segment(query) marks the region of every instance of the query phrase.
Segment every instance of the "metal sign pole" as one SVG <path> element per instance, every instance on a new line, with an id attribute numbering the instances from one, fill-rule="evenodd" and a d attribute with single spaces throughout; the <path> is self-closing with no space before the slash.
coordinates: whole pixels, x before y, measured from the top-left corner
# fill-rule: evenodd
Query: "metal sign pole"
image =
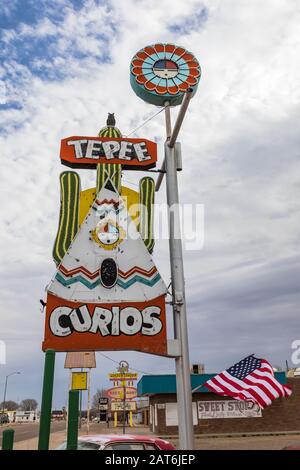
<path id="1" fill-rule="evenodd" d="M 193 428 L 192 401 L 189 364 L 189 357 L 187 327 L 183 264 L 181 235 L 180 230 L 179 200 L 177 174 L 177 171 L 174 147 L 170 148 L 168 140 L 165 144 L 165 159 L 166 173 L 167 195 L 167 201 L 169 209 L 169 241 L 171 272 L 173 305 L 174 321 L 174 333 L 175 339 L 179 339 L 181 344 L 181 356 L 175 359 L 176 363 L 177 398 L 178 404 L 178 422 L 180 446 L 181 449 L 193 449 Z M 167 107 L 165 112 L 169 111 L 169 107 Z M 170 120 L 166 117 L 166 123 Z M 167 135 L 170 135 L 168 128 Z"/>
<path id="2" fill-rule="evenodd" d="M 182 373 L 182 357 L 180 356 L 175 358 L 176 382 L 177 405 L 178 421 L 178 429 L 179 435 L 180 449 L 187 449 L 186 436 L 185 413 L 185 397 Z M 169 102 L 165 102 L 165 107 L 166 138 L 167 142 L 170 138 L 172 132 L 171 123 L 171 115 L 170 111 Z M 173 310 L 174 339 L 180 340 L 180 320 L 178 315 L 173 308 Z M 173 253 L 173 248 L 171 248 L 171 229 L 173 232 L 173 228 L 171 228 L 171 222 L 169 219 L 169 229 L 170 235 L 169 239 L 170 249 L 171 267 L 172 287 L 173 283 L 172 262 L 171 253 Z M 170 208 L 169 196 L 167 192 L 167 200 Z M 164 170 L 165 166 L 166 157 L 164 160 Z M 173 295 L 175 291 L 172 289 Z"/>
<path id="3" fill-rule="evenodd" d="M 91 379 L 91 369 L 89 369 L 88 376 L 88 392 L 87 409 L 87 434 L 89 434 L 90 424 L 90 397 Z"/>
<path id="4" fill-rule="evenodd" d="M 124 379 L 123 384 L 123 434 L 125 434 L 126 420 L 126 406 L 125 408 L 126 400 L 126 382 Z"/>

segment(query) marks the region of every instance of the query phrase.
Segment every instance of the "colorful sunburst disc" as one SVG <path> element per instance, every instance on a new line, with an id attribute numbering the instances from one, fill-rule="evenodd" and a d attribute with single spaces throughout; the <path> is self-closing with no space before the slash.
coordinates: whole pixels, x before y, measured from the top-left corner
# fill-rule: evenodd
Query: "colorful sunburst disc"
<path id="1" fill-rule="evenodd" d="M 159 106 L 163 106 L 167 100 L 173 106 L 181 104 L 185 93 L 190 87 L 193 91 L 193 95 L 196 92 L 201 75 L 201 69 L 199 63 L 193 54 L 181 47 L 171 44 L 157 44 L 147 46 L 136 53 L 131 62 L 130 69 L 130 79 L 131 85 L 134 91 L 140 98 L 149 103 Z"/>

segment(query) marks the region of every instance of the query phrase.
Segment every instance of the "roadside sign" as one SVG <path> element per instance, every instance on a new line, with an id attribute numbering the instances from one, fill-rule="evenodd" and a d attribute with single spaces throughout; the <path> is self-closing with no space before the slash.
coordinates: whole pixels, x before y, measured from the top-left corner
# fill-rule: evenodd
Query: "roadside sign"
<path id="1" fill-rule="evenodd" d="M 124 387 L 115 387 L 108 390 L 107 393 L 109 397 L 116 400 L 120 400 L 124 399 Z M 131 400 L 137 397 L 137 388 L 133 387 L 125 387 L 126 400 Z"/>
<path id="2" fill-rule="evenodd" d="M 120 401 L 121 402 L 112 402 L 111 405 L 111 411 L 123 411 L 124 409 L 124 402 Z M 136 409 L 136 402 L 134 401 L 128 401 L 126 402 L 125 403 L 125 411 L 135 411 Z"/>
<path id="3" fill-rule="evenodd" d="M 136 373 L 131 373 L 127 372 L 125 373 L 110 373 L 109 375 L 109 379 L 114 381 L 121 380 L 126 380 L 130 381 L 137 380 L 138 376 L 138 374 Z"/>
<path id="4" fill-rule="evenodd" d="M 104 404 L 108 404 L 108 398 L 106 397 L 100 397 L 99 400 L 99 404 L 106 405 Z"/>
<path id="5" fill-rule="evenodd" d="M 87 388 L 87 372 L 72 372 L 72 390 L 86 390 Z"/>
<path id="6" fill-rule="evenodd" d="M 65 365 L 64 363 L 64 368 L 70 369 L 83 368 L 83 369 L 90 368 L 96 368 L 96 361 L 95 352 L 93 351 L 82 351 L 78 352 L 69 352 L 66 354 Z"/>
<path id="7" fill-rule="evenodd" d="M 58 266 L 56 273 L 47 288 L 47 298 L 45 328 L 45 338 L 42 350 L 51 349 L 58 351 L 90 351 L 133 350 L 167 356 L 167 335 L 165 302 L 166 286 L 160 275 L 144 242 L 137 230 L 136 225 L 132 222 L 122 198 L 108 180 L 105 187 L 100 190 L 77 234 Z"/>
<path id="8" fill-rule="evenodd" d="M 107 397 L 100 397 L 99 400 L 98 410 L 101 411 L 107 411 L 108 409 L 108 403 L 109 401 Z"/>
<path id="9" fill-rule="evenodd" d="M 136 170 L 140 169 L 144 170 L 155 166 L 157 161 L 157 144 L 146 139 L 128 138 L 87 137 L 83 136 L 73 136 L 62 140 L 61 145 L 60 156 L 62 164 L 75 168 L 96 168 L 98 164 L 104 163 L 115 164 L 121 164 L 123 168 Z"/>
<path id="10" fill-rule="evenodd" d="M 107 411 L 108 409 L 108 404 L 104 405 L 100 404 L 98 406 L 98 410 L 101 411 Z"/>

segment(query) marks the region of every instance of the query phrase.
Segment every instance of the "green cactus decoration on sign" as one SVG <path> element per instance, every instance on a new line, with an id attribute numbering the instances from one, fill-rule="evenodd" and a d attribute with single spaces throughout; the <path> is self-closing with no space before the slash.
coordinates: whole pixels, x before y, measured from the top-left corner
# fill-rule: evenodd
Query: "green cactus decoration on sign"
<path id="1" fill-rule="evenodd" d="M 78 218 L 79 212 L 80 178 L 76 172 L 66 171 L 60 174 L 60 192 L 61 196 L 60 201 L 60 213 L 58 230 L 53 249 L 53 259 L 58 265 L 68 249 L 78 230 L 79 226 L 79 222 Z"/>
<path id="2" fill-rule="evenodd" d="M 155 183 L 153 179 L 149 177 L 145 177 L 140 180 L 139 189 L 140 218 L 139 221 L 139 231 L 144 242 L 149 252 L 152 253 L 154 247 L 153 224 L 153 209 L 155 189 Z"/>
<path id="3" fill-rule="evenodd" d="M 100 191 L 106 180 L 109 177 L 112 181 L 116 189 L 121 193 L 121 165 L 117 164 L 97 164 L 97 171 L 96 194 Z M 98 134 L 98 137 L 119 138 L 123 137 L 119 129 L 115 127 L 115 119 L 113 113 L 109 113 L 107 120 L 107 126 L 101 129 Z"/>

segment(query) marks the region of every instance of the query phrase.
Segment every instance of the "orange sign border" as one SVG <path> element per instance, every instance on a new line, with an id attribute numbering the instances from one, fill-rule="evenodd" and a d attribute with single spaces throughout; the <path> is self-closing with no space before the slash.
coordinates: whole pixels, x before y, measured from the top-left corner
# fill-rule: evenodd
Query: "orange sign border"
<path id="1" fill-rule="evenodd" d="M 165 296 L 164 294 L 148 301 L 142 302 L 128 302 L 102 303 L 76 302 L 63 299 L 48 292 L 47 297 L 44 340 L 42 344 L 42 350 L 53 349 L 58 352 L 81 351 L 100 351 L 123 350 L 133 350 L 163 356 L 167 356 L 167 332 L 166 319 Z M 131 306 L 141 310 L 148 306 L 157 306 L 161 309 L 160 320 L 162 324 L 162 328 L 160 332 L 153 336 L 149 336 L 138 333 L 131 335 L 120 334 L 119 336 L 110 336 L 103 337 L 99 334 L 87 332 L 78 332 L 74 331 L 68 336 L 63 337 L 55 336 L 52 332 L 49 325 L 50 316 L 53 310 L 58 307 L 69 307 L 73 309 L 79 308 L 85 304 L 92 316 L 96 307 L 101 307 L 109 309 L 113 307 L 118 307 L 123 308 Z"/>
<path id="2" fill-rule="evenodd" d="M 154 142 L 147 139 L 135 138 L 118 138 L 81 136 L 72 136 L 61 140 L 60 155 L 61 163 L 66 166 L 74 168 L 91 168 L 95 169 L 99 163 L 112 164 L 121 164 L 123 168 L 130 170 L 149 169 L 156 166 L 157 158 L 157 144 Z M 139 161 L 138 159 L 126 160 L 117 158 L 109 159 L 109 160 L 104 157 L 100 157 L 99 159 L 89 158 L 84 157 L 80 159 L 76 158 L 74 146 L 68 145 L 67 142 L 75 140 L 92 140 L 102 142 L 110 141 L 114 142 L 115 141 L 120 142 L 124 141 L 134 143 L 146 143 L 148 152 L 151 157 L 151 159 L 143 161 Z"/>

